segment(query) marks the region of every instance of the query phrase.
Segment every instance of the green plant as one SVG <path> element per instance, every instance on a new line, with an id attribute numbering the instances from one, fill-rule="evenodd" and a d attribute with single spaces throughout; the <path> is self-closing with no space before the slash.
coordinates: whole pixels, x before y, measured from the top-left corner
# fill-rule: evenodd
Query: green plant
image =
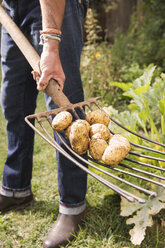
<path id="1" fill-rule="evenodd" d="M 114 43 L 111 48 L 112 56 L 112 66 L 115 73 L 116 71 L 116 76 L 115 80 L 119 80 L 120 75 L 122 74 L 121 69 L 123 65 L 128 67 L 135 62 L 139 64 L 141 68 L 152 63 L 153 63 L 161 67 L 164 71 L 165 67 L 165 56 L 164 58 L 165 50 L 165 28 L 164 30 L 165 22 L 164 14 L 165 12 L 165 6 L 163 0 L 142 0 L 138 2 L 138 6 L 136 10 L 133 14 L 131 19 L 131 23 L 128 32 L 125 34 L 117 33 Z"/>
<path id="2" fill-rule="evenodd" d="M 138 202 L 133 203 L 129 203 L 123 198 L 122 197 L 121 206 L 121 215 L 127 217 L 125 216 L 129 217 L 126 222 L 129 225 L 134 224 L 134 227 L 129 231 L 131 238 L 131 242 L 135 245 L 140 245 L 144 239 L 146 234 L 146 231 L 147 227 L 151 227 L 154 223 L 153 218 L 155 217 L 152 217 L 161 211 L 161 209 L 165 209 L 165 190 L 159 187 L 156 187 L 157 196 L 153 198 L 146 198 L 146 202 L 145 204 L 137 203 Z M 142 197 L 146 197 L 143 194 Z"/>
<path id="3" fill-rule="evenodd" d="M 132 119 L 135 121 L 129 123 L 133 123 L 133 125 L 131 128 L 137 131 L 140 127 L 148 138 L 150 135 L 153 140 L 156 137 L 158 141 L 162 142 L 164 141 L 165 131 L 165 90 L 164 92 L 165 86 L 165 77 L 163 73 L 158 77 L 154 78 L 154 82 L 152 84 L 153 74 L 155 70 L 155 66 L 151 65 L 144 70 L 143 75 L 138 78 L 131 83 L 110 82 L 110 85 L 116 86 L 120 88 L 124 91 L 123 95 L 128 97 L 131 99 L 128 108 L 130 115 L 129 120 Z M 123 114 L 121 112 L 120 116 Z"/>
<path id="4" fill-rule="evenodd" d="M 86 98 L 93 97 L 102 96 L 104 100 L 104 103 L 112 102 L 115 106 L 115 102 L 120 99 L 119 89 L 109 86 L 109 81 L 112 80 L 111 61 L 111 53 L 109 44 L 105 41 L 100 38 L 101 27 L 98 25 L 97 16 L 93 10 L 89 9 L 87 15 L 85 27 L 86 33 L 86 41 L 84 45 L 81 62 L 81 71 L 82 79 L 84 86 L 85 94 Z M 114 97 L 114 95 L 119 97 Z"/>
<path id="5" fill-rule="evenodd" d="M 126 127 L 138 133 L 140 131 L 145 136 L 163 143 L 165 142 L 165 76 L 164 72 L 154 77 L 154 73 L 157 67 L 151 64 L 144 70 L 143 74 L 132 82 L 125 83 L 117 82 L 110 82 L 111 86 L 119 87 L 124 91 L 123 95 L 128 97 L 131 99 L 127 110 L 122 112 L 117 111 L 110 107 L 109 108 L 111 115 Z M 145 238 L 147 227 L 151 227 L 154 223 L 154 215 L 158 214 L 161 210 L 165 208 L 165 190 L 157 186 L 150 185 L 145 182 L 141 182 L 135 179 L 129 178 L 129 176 L 125 176 L 125 179 L 130 180 L 134 183 L 139 185 L 139 184 L 157 192 L 157 197 L 151 198 L 141 194 L 137 195 L 146 199 L 146 204 L 134 203 L 129 203 L 124 199 L 121 200 L 121 216 L 129 217 L 126 221 L 127 225 L 134 224 L 133 228 L 131 227 L 129 232 L 131 237 L 131 242 L 135 245 L 140 245 Z M 151 144 L 131 134 L 128 134 L 129 140 L 137 144 L 150 146 L 163 151 L 163 148 L 154 144 Z M 152 161 L 145 158 L 135 158 L 141 162 L 145 162 L 149 164 L 153 164 L 158 166 L 165 167 L 163 162 Z M 147 171 L 154 172 L 151 168 L 147 168 Z M 141 169 L 146 170 L 145 166 L 140 166 Z M 158 240 L 156 247 L 158 247 L 159 241 Z M 154 152 L 152 156 L 157 156 Z M 136 167 L 136 163 L 132 165 Z M 158 157 L 161 157 L 160 153 Z"/>

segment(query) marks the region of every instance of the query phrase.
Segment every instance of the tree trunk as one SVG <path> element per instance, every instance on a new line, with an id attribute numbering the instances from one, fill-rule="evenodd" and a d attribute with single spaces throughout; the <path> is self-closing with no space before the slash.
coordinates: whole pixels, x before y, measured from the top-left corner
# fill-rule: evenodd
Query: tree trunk
<path id="1" fill-rule="evenodd" d="M 115 33 L 120 32 L 125 32 L 127 31 L 130 24 L 130 19 L 133 12 L 134 11 L 137 4 L 137 0 L 120 0 L 118 4 L 116 9 L 112 10 L 110 10 L 107 14 L 106 22 L 107 32 L 107 36 L 110 41 L 113 41 L 114 39 Z"/>
<path id="2" fill-rule="evenodd" d="M 106 35 L 109 41 L 112 42 L 114 41 L 115 35 L 118 32 L 126 32 L 128 29 L 130 22 L 131 16 L 133 12 L 136 8 L 137 6 L 138 0 L 120 0 L 116 1 L 117 5 L 115 9 L 110 9 L 107 13 L 105 10 L 105 6 L 107 10 L 108 9 L 112 1 L 113 0 L 107 0 L 107 1 L 106 5 L 103 5 L 103 3 L 97 1 L 96 3 L 92 1 L 90 6 L 96 11 L 98 15 L 99 24 L 102 28 L 105 35 L 106 32 Z"/>

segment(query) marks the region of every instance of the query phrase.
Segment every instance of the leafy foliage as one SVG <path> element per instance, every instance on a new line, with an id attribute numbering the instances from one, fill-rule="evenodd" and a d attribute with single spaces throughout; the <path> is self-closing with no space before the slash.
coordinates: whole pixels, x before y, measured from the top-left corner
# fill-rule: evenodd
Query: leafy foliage
<path id="1" fill-rule="evenodd" d="M 147 227 L 151 227 L 153 224 L 153 220 L 152 216 L 155 215 L 160 212 L 160 210 L 165 208 L 165 190 L 159 187 L 157 187 L 156 192 L 157 190 L 157 195 L 156 197 L 147 199 L 145 204 L 141 204 L 136 202 L 134 203 L 130 203 L 123 198 L 122 197 L 121 204 L 121 216 L 133 216 L 126 220 L 127 225 L 134 224 L 134 227 L 130 230 L 131 242 L 135 245 L 140 245 L 143 240 L 144 240 Z"/>
<path id="2" fill-rule="evenodd" d="M 144 70 L 143 74 L 132 82 L 127 83 L 112 81 L 114 82 L 109 82 L 111 86 L 119 87 L 124 93 L 122 94 L 130 98 L 130 103 L 127 110 L 120 112 L 112 108 L 112 105 L 107 108 L 112 116 L 127 128 L 128 128 L 136 132 L 140 130 L 145 133 L 146 136 L 155 140 L 157 138 L 158 142 L 165 143 L 165 90 L 165 76 L 163 73 L 154 75 L 156 68 L 155 66 L 151 64 Z M 160 188 L 161 187 L 156 187 L 157 197 L 153 198 L 146 198 L 146 196 L 142 197 L 147 199 L 145 204 L 137 203 L 129 203 L 124 199 L 122 199 L 121 204 L 121 216 L 132 216 L 125 222 L 129 225 L 134 223 L 134 227 L 130 231 L 131 238 L 131 242 L 135 245 L 140 245 L 145 237 L 147 227 L 151 227 L 153 224 L 153 216 L 160 212 L 160 210 L 165 208 L 165 190 Z M 143 141 L 135 136 L 130 134 L 129 139 L 138 144 L 144 145 Z M 147 185 L 147 182 L 137 182 L 137 184 L 141 184 L 151 190 L 153 189 L 152 185 Z M 157 162 L 157 166 L 165 167 L 163 162 Z M 142 162 L 148 162 L 142 158 L 138 158 Z M 162 148 L 157 146 L 156 149 L 162 150 Z"/>
<path id="3" fill-rule="evenodd" d="M 123 100 L 120 93 L 122 91 L 116 87 L 116 88 L 109 86 L 109 82 L 113 77 L 113 73 L 111 69 L 111 52 L 109 44 L 105 40 L 104 42 L 100 36 L 101 28 L 98 23 L 96 13 L 91 9 L 89 9 L 87 15 L 85 26 L 86 34 L 86 41 L 84 45 L 81 62 L 81 69 L 82 81 L 84 82 L 84 86 L 85 94 L 86 98 L 102 96 L 104 100 L 104 103 L 108 104 L 110 102 L 115 106 L 118 102 Z M 114 95 L 116 96 L 114 99 Z"/>
<path id="4" fill-rule="evenodd" d="M 87 37 L 83 51 L 82 58 L 82 63 L 81 67 L 82 77 L 84 84 L 85 94 L 87 98 L 103 95 L 103 104 L 107 106 L 111 104 L 115 108 L 121 111 L 127 108 L 127 104 L 129 104 L 130 100 L 128 96 L 121 94 L 121 91 L 119 87 L 112 87 L 109 85 L 109 81 L 115 81 L 128 83 L 132 82 L 137 78 L 141 76 L 148 65 L 152 63 L 157 66 L 156 72 L 164 71 L 165 67 L 165 56 L 164 58 L 165 50 L 165 33 L 164 29 L 165 23 L 165 9 L 164 0 L 138 0 L 136 10 L 132 16 L 131 24 L 127 33 L 123 34 L 117 32 L 114 44 L 110 44 L 106 39 L 104 41 L 101 35 L 105 32 L 99 25 L 98 18 L 94 10 L 95 9 L 97 4 L 101 4 L 106 6 L 106 10 L 110 8 L 115 8 L 116 4 L 121 0 L 103 0 L 99 1 L 91 1 L 89 6 L 93 7 L 88 12 L 85 30 L 86 30 L 86 37 Z"/>
<path id="5" fill-rule="evenodd" d="M 128 127 L 136 131 L 138 128 L 142 128 L 148 138 L 151 134 L 152 140 L 156 136 L 158 141 L 163 142 L 165 121 L 165 91 L 164 93 L 165 85 L 165 81 L 163 72 L 159 77 L 154 78 L 154 82 L 152 82 L 153 78 L 153 74 L 155 70 L 155 66 L 151 65 L 144 71 L 143 75 L 138 78 L 131 83 L 127 84 L 118 82 L 110 82 L 110 85 L 116 86 L 120 88 L 124 91 L 123 95 L 128 97 L 131 99 L 128 107 L 129 111 L 124 111 L 124 113 L 130 114 L 129 119 L 130 123 L 133 123 L 134 126 Z M 121 122 L 121 113 L 120 116 L 116 116 Z M 162 137 L 159 133 L 159 129 L 161 129 Z M 132 118 L 134 121 L 130 121 Z"/>
<path id="6" fill-rule="evenodd" d="M 165 70 L 165 56 L 164 58 L 165 50 L 165 28 L 164 30 L 165 24 L 165 6 L 163 0 L 151 0 L 153 1 L 146 0 L 138 1 L 138 7 L 136 11 L 133 15 L 131 20 L 131 24 L 127 34 L 118 34 L 112 47 L 112 58 L 113 56 L 112 65 L 114 69 L 118 74 L 123 64 L 128 66 L 136 62 L 142 67 L 151 63 L 153 63 L 159 66 Z"/>
<path id="7" fill-rule="evenodd" d="M 85 45 L 83 50 L 81 66 L 82 75 L 82 79 L 84 83 L 84 86 L 87 98 L 93 96 L 97 96 L 99 95 L 101 91 L 104 96 L 105 90 L 109 85 L 108 81 L 110 76 L 109 74 L 110 56 L 109 50 L 105 43 L 97 43 L 100 39 L 99 32 L 101 31 L 101 27 L 98 25 L 98 21 L 97 21 L 95 12 L 90 9 L 89 8 L 87 15 L 85 26 L 86 30 L 86 40 Z M 104 83 L 104 88 L 103 86 Z"/>

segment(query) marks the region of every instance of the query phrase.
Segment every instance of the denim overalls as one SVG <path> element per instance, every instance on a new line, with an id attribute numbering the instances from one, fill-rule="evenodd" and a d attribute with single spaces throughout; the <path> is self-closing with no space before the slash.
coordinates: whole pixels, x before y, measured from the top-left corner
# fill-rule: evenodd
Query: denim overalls
<path id="1" fill-rule="evenodd" d="M 2 70 L 1 99 L 2 109 L 7 122 L 8 152 L 7 158 L 4 167 L 2 186 L 1 193 L 6 196 L 23 197 L 31 194 L 31 184 L 33 160 L 34 134 L 33 130 L 24 122 L 25 116 L 35 113 L 36 103 L 38 92 L 36 88 L 36 84 L 32 77 L 31 73 L 32 69 L 14 42 L 4 28 L 2 28 L 1 49 L 1 66 Z M 62 28 L 62 40 L 60 44 L 60 56 L 66 79 L 64 88 L 64 92 L 72 104 L 84 100 L 84 97 L 80 72 L 80 58 L 82 47 L 82 23 L 87 10 L 87 0 L 66 0 L 66 8 Z M 65 214 L 78 214 L 84 210 L 85 206 L 85 199 L 87 180 L 87 175 L 57 151 L 58 179 L 58 183 L 60 198 L 60 212 Z M 9 14 L 40 55 L 42 51 L 42 47 L 39 43 L 39 32 L 42 28 L 40 7 L 39 0 L 4 0 L 3 4 Z M 49 97 L 45 95 L 47 109 L 49 110 L 56 107 Z"/>

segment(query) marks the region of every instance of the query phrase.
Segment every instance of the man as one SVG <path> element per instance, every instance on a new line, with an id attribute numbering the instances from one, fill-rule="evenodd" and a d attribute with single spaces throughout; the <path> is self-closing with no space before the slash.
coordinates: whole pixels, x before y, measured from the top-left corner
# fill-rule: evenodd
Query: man
<path id="1" fill-rule="evenodd" d="M 51 78 L 56 79 L 66 95 L 72 103 L 83 101 L 84 97 L 79 67 L 80 67 L 80 58 L 82 46 L 82 24 L 87 8 L 87 0 L 77 1 L 79 0 L 39 0 L 35 0 L 31 1 L 25 0 L 14 1 L 10 0 L 4 0 L 3 4 L 9 14 L 13 19 L 41 56 L 40 66 L 41 72 L 41 76 L 37 83 L 37 87 L 40 91 L 46 86 Z M 35 112 L 36 102 L 38 92 L 31 73 L 31 69 L 28 63 L 4 28 L 2 28 L 1 53 L 2 80 L 1 89 L 2 109 L 7 122 L 8 152 L 7 158 L 4 167 L 2 184 L 2 188 L 0 194 L 0 212 L 24 207 L 34 200 L 31 188 L 31 183 L 33 160 L 33 156 L 34 134 L 32 130 L 24 121 L 24 117 Z M 58 184 L 60 197 L 59 214 L 57 221 L 43 243 L 43 247 L 48 248 L 53 248 L 67 244 L 68 240 L 73 240 L 73 232 L 77 231 L 85 212 L 85 199 L 87 178 L 86 174 L 58 152 L 57 153 L 58 177 Z M 49 96 L 45 95 L 48 110 L 57 107 L 52 101 Z M 40 29 L 41 35 L 43 46 L 39 45 Z"/>

